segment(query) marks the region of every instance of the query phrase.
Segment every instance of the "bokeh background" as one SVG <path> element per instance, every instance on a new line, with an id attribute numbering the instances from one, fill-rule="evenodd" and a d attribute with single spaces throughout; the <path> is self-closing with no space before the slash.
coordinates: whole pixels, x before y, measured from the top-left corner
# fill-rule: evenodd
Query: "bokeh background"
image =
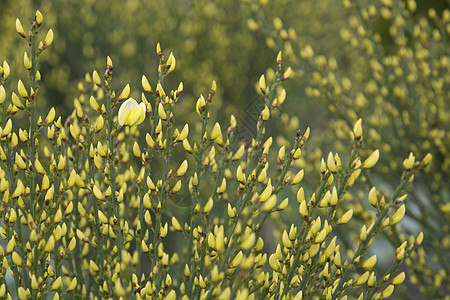
<path id="1" fill-rule="evenodd" d="M 73 111 L 73 100 L 78 95 L 77 84 L 95 69 L 100 71 L 104 69 L 107 54 L 111 57 L 115 65 L 114 87 L 118 92 L 129 82 L 133 98 L 140 99 L 141 77 L 144 73 L 154 85 L 157 77 L 155 47 L 160 42 L 166 56 L 173 52 L 177 60 L 176 70 L 168 79 L 168 86 L 176 87 L 181 80 L 184 84 L 184 96 L 177 109 L 191 111 L 199 95 L 208 93 L 213 79 L 218 86 L 211 118 L 226 123 L 231 112 L 244 125 L 252 124 L 251 106 L 259 104 L 257 84 L 260 75 L 264 73 L 270 78 L 277 53 L 283 49 L 283 65 L 292 66 L 295 75 L 284 84 L 288 97 L 270 130 L 279 145 L 288 144 L 287 137 L 293 137 L 296 130 L 311 127 L 311 139 L 305 148 L 305 157 L 298 165 L 306 170 L 305 187 L 314 186 L 318 178 L 317 166 L 329 151 L 338 152 L 344 160 L 351 145 L 347 133 L 350 125 L 361 116 L 365 121 L 367 150 L 381 148 L 381 167 L 372 171 L 371 177 L 365 179 L 367 186 L 353 192 L 355 206 L 368 196 L 361 191 L 373 184 L 383 187 L 387 194 L 400 179 L 402 160 L 412 151 L 419 160 L 429 151 L 434 158 L 432 167 L 425 173 L 417 176 L 415 188 L 408 199 L 411 203 L 406 222 L 399 230 L 408 233 L 426 232 L 423 252 L 414 257 L 415 262 L 405 266 L 409 271 L 408 284 L 402 295 L 406 298 L 424 298 L 435 299 L 448 296 L 448 280 L 450 260 L 449 224 L 450 220 L 450 168 L 449 39 L 449 0 L 418 0 L 414 10 L 410 1 L 357 1 L 353 4 L 334 0 L 272 1 L 208 0 L 123 0 L 119 1 L 71 0 L 37 1 L 27 0 L 0 0 L 0 61 L 9 61 L 12 74 L 6 89 L 14 91 L 18 78 L 27 78 L 22 59 L 27 46 L 15 33 L 15 20 L 18 16 L 26 29 L 37 8 L 45 17 L 42 33 L 51 27 L 56 35 L 53 44 L 39 59 L 42 78 L 38 110 L 43 114 L 53 105 L 58 115 L 67 116 Z M 398 42 L 398 35 L 392 28 L 405 28 L 406 46 Z M 400 74 L 390 64 L 389 57 L 400 57 Z M 408 77 L 416 63 L 419 80 L 409 82 Z M 366 44 L 379 47 L 376 55 L 359 46 Z M 361 205 L 355 216 L 363 220 L 366 207 Z M 402 60 L 403 49 L 410 49 L 413 58 Z M 395 243 L 388 232 L 380 245 Z M 382 66 L 383 79 L 377 78 L 376 61 Z M 420 67 L 423 61 L 432 71 L 428 77 Z M 408 91 L 405 99 L 395 96 L 398 89 Z M 368 91 L 367 85 L 376 82 L 376 92 Z M 413 35 L 416 24 L 423 34 L 418 36 Z M 427 52 L 426 58 L 419 56 L 423 48 Z M 397 25 L 398 16 L 406 25 Z M 341 94 L 335 94 L 339 87 L 345 91 Z"/>

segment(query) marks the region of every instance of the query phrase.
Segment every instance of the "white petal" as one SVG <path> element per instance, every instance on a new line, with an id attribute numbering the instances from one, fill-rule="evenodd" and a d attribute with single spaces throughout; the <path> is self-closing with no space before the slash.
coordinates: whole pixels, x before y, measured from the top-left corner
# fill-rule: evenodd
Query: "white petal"
<path id="1" fill-rule="evenodd" d="M 138 103 L 132 98 L 130 98 L 124 102 L 123 103 L 119 109 L 118 116 L 118 118 L 119 124 L 123 126 L 128 116 L 132 111 L 138 107 Z"/>

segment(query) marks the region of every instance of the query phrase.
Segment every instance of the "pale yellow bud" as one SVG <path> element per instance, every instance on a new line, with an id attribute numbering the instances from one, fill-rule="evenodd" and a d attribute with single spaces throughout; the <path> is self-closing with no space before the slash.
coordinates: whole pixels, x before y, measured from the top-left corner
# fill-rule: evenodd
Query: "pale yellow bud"
<path id="1" fill-rule="evenodd" d="M 98 86 L 101 86 L 101 80 L 99 75 L 97 71 L 95 69 L 93 72 L 93 77 L 92 75 L 94 83 Z"/>
<path id="2" fill-rule="evenodd" d="M 292 180 L 292 184 L 296 184 L 300 183 L 303 178 L 304 174 L 304 170 L 303 169 L 301 170 L 296 174 Z"/>
<path id="3" fill-rule="evenodd" d="M 54 107 L 52 107 L 49 112 L 45 120 L 45 124 L 49 124 L 49 123 L 53 122 L 53 121 L 55 117 L 55 111 Z"/>
<path id="4" fill-rule="evenodd" d="M 362 265 L 362 267 L 369 270 L 373 268 L 375 266 L 377 259 L 376 255 L 373 255 L 365 261 Z"/>
<path id="5" fill-rule="evenodd" d="M 211 211 L 213 207 L 213 203 L 214 203 L 212 198 L 209 198 L 203 209 L 203 212 L 207 214 Z"/>
<path id="6" fill-rule="evenodd" d="M 292 70 L 291 67 L 288 67 L 288 68 L 285 72 L 283 76 L 284 79 L 288 79 L 291 75 L 292 74 Z"/>
<path id="7" fill-rule="evenodd" d="M 406 208 L 404 204 L 402 204 L 398 210 L 395 213 L 392 217 L 390 221 L 390 224 L 393 225 L 399 223 L 403 218 L 405 214 Z"/>
<path id="8" fill-rule="evenodd" d="M 210 136 L 210 140 L 216 140 L 219 136 L 221 133 L 221 128 L 219 123 L 217 121 L 214 126 Z"/>
<path id="9" fill-rule="evenodd" d="M 38 9 L 35 14 L 36 21 L 39 27 L 43 22 L 43 17 L 40 11 Z"/>
<path id="10" fill-rule="evenodd" d="M 128 83 L 123 89 L 118 99 L 120 101 L 125 99 L 129 97 L 130 91 L 130 86 Z"/>
<path id="11" fill-rule="evenodd" d="M 277 201 L 277 197 L 274 193 L 274 195 L 271 195 L 267 201 L 262 205 L 261 211 L 265 212 L 269 212 L 270 211 L 275 207 Z"/>
<path id="12" fill-rule="evenodd" d="M 261 114 L 261 118 L 263 121 L 267 121 L 270 117 L 270 111 L 268 107 L 266 105 L 265 107 L 262 111 Z"/>
<path id="13" fill-rule="evenodd" d="M 13 92 L 12 95 L 12 101 L 13 103 L 18 109 L 23 110 L 24 108 L 24 107 L 18 96 Z"/>
<path id="14" fill-rule="evenodd" d="M 31 70 L 32 66 L 32 63 L 27 54 L 27 52 L 24 52 L 23 62 L 25 67 L 27 70 Z"/>
<path id="15" fill-rule="evenodd" d="M 161 102 L 160 102 L 158 106 L 158 115 L 160 118 L 161 119 L 165 121 L 166 119 L 167 121 L 167 115 L 165 110 Z"/>
<path id="16" fill-rule="evenodd" d="M 177 171 L 175 175 L 178 177 L 183 176 L 186 172 L 188 167 L 188 163 L 187 160 L 184 160 Z"/>
<path id="17" fill-rule="evenodd" d="M 141 80 L 142 86 L 146 92 L 151 93 L 152 91 L 152 89 L 150 84 L 145 75 L 143 75 Z"/>
<path id="18" fill-rule="evenodd" d="M 362 119 L 358 119 L 358 120 L 355 124 L 353 130 L 353 131 L 355 138 L 359 140 L 362 136 Z"/>
<path id="19" fill-rule="evenodd" d="M 22 25 L 19 19 L 17 18 L 16 17 L 16 21 L 15 25 L 17 33 L 22 37 L 25 37 L 25 33 Z"/>
<path id="20" fill-rule="evenodd" d="M 353 215 L 353 209 L 348 210 L 345 214 L 344 212 L 344 214 L 337 222 L 337 224 L 347 224 L 345 223 L 349 222 Z"/>
<path id="21" fill-rule="evenodd" d="M 47 33 L 46 37 L 45 38 L 45 42 L 47 47 L 51 45 L 53 41 L 54 35 L 52 29 L 50 29 Z"/>
<path id="22" fill-rule="evenodd" d="M 170 74 L 171 71 L 172 72 L 175 68 L 176 64 L 176 60 L 172 52 L 171 52 L 167 60 L 166 66 L 168 69 Z"/>
<path id="23" fill-rule="evenodd" d="M 264 74 L 263 76 L 262 74 L 259 80 L 259 87 L 262 93 L 265 94 L 266 92 L 266 82 Z"/>
<path id="24" fill-rule="evenodd" d="M 5 100 L 6 96 L 6 92 L 3 86 L 4 85 L 0 85 L 0 104 L 2 104 Z"/>
<path id="25" fill-rule="evenodd" d="M 189 128 L 188 124 L 185 124 L 185 125 L 181 131 L 177 138 L 177 141 L 184 141 L 187 137 L 189 132 Z"/>
<path id="26" fill-rule="evenodd" d="M 367 169 L 371 168 L 378 162 L 379 158 L 379 151 L 377 148 L 364 162 L 362 165 L 362 167 Z"/>
<path id="27" fill-rule="evenodd" d="M 377 195 L 377 191 L 375 187 L 372 187 L 370 191 L 369 192 L 368 198 L 371 205 L 376 208 L 378 204 Z"/>

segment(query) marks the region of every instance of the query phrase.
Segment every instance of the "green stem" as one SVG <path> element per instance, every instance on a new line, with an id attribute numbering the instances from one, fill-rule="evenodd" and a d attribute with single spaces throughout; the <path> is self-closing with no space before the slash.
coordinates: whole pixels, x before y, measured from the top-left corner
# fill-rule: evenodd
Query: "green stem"
<path id="1" fill-rule="evenodd" d="M 97 240 L 97 264 L 99 267 L 102 281 L 105 281 L 104 274 L 104 258 L 103 251 L 102 234 L 100 228 L 100 222 L 98 212 L 99 210 L 98 205 L 98 201 L 97 197 L 93 197 L 90 193 L 89 198 L 89 202 L 93 203 L 93 211 L 95 220 L 95 224 Z M 90 179 L 93 179 L 93 174 L 94 170 L 93 167 L 92 160 L 87 153 L 87 158 L 89 165 L 89 175 Z M 87 128 L 87 141 L 86 148 L 88 153 L 91 145 L 92 140 L 90 129 L 92 128 Z M 98 291 L 98 297 L 100 295 Z M 98 284 L 101 285 L 101 283 Z"/>
<path id="2" fill-rule="evenodd" d="M 137 270 L 136 274 L 140 279 L 142 264 L 142 249 L 141 244 L 144 237 L 144 214 L 143 199 L 145 195 L 146 191 L 145 189 L 141 187 L 141 194 L 139 208 L 139 220 L 141 228 L 141 232 L 138 236 L 138 246 L 137 244 L 139 261 L 137 265 Z M 153 154 L 153 149 L 147 145 L 147 149 L 148 157 L 147 161 L 145 163 L 145 171 L 143 180 L 146 180 L 150 173 Z M 155 107 L 153 110 L 153 114 L 151 120 L 152 120 L 152 124 L 150 132 L 150 135 L 154 140 L 155 136 L 156 122 L 159 118 L 157 111 L 157 107 L 159 103 L 158 98 L 155 102 Z M 163 84 L 164 78 L 162 75 L 159 78 L 161 86 Z"/>
<path id="3" fill-rule="evenodd" d="M 156 264 L 158 253 L 158 248 L 159 234 L 161 223 L 162 212 L 163 212 L 165 194 L 167 186 L 166 186 L 168 178 L 169 164 L 169 160 L 171 153 L 171 147 L 173 130 L 172 129 L 173 127 L 171 123 L 172 121 L 168 120 L 166 132 L 166 142 L 164 150 L 165 154 L 163 158 L 164 162 L 162 180 L 161 185 L 159 202 L 161 206 L 161 210 L 156 212 L 156 221 L 154 229 L 153 250 L 153 257 L 151 265 L 151 269 L 152 273 Z"/>
<path id="4" fill-rule="evenodd" d="M 29 156 L 30 162 L 33 167 L 32 172 L 29 177 L 30 197 L 30 206 L 33 219 L 37 225 L 36 207 L 36 203 L 37 199 L 35 199 L 37 170 L 34 168 L 35 162 L 36 152 L 36 141 L 37 137 L 36 126 L 36 98 L 32 99 L 30 97 L 30 115 L 29 120 L 30 124 L 30 128 L 29 132 L 30 140 Z M 35 96 L 31 97 L 36 97 L 37 91 L 36 75 L 37 71 L 36 37 L 36 33 L 32 33 L 30 40 L 30 53 L 32 65 L 30 77 L 31 83 L 31 87 Z M 35 245 L 33 258 L 34 258 L 33 266 L 35 274 L 39 274 L 38 269 L 38 258 L 39 254 L 38 252 L 37 245 Z M 37 295 L 33 290 L 32 295 L 33 299 L 37 299 Z"/>
<path id="5" fill-rule="evenodd" d="M 118 229 L 118 233 L 117 235 L 118 239 L 117 243 L 118 247 L 118 261 L 121 261 L 122 249 L 123 246 L 122 241 L 122 232 L 120 219 L 119 212 L 119 204 L 117 201 L 115 193 L 116 191 L 116 182 L 115 159 L 115 153 L 114 140 L 112 135 L 113 127 L 112 104 L 110 85 L 110 81 L 107 79 L 108 86 L 106 96 L 107 103 L 106 108 L 107 108 L 108 128 L 108 133 L 109 151 L 108 155 L 109 167 L 110 182 L 111 190 L 111 200 L 113 205 L 113 209 L 114 215 L 117 221 Z"/>
<path id="6" fill-rule="evenodd" d="M 198 184 L 197 186 L 193 186 L 192 201 L 191 217 L 189 229 L 189 236 L 187 252 L 187 260 L 186 264 L 189 266 L 191 274 L 189 280 L 187 290 L 187 294 L 189 298 L 192 292 L 192 288 L 196 272 L 194 268 L 196 262 L 192 262 L 192 258 L 194 254 L 192 250 L 194 237 L 193 234 L 193 230 L 195 227 L 196 221 L 195 208 L 198 203 L 199 197 L 199 193 L 198 186 L 200 184 L 201 172 L 203 157 L 203 153 L 206 146 L 206 141 L 203 141 L 203 137 L 205 136 L 207 126 L 210 102 L 208 98 L 203 116 L 202 126 L 201 141 L 198 152 L 197 159 L 196 168 L 196 172 L 198 180 Z"/>

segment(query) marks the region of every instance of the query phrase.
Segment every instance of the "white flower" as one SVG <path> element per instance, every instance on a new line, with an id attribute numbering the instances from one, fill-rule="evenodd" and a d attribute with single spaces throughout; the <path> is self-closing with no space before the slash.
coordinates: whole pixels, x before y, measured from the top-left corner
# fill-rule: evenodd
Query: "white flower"
<path id="1" fill-rule="evenodd" d="M 124 101 L 119 110 L 118 115 L 118 121 L 121 126 L 126 125 L 132 126 L 133 125 L 138 125 L 142 123 L 145 119 L 146 113 L 146 108 L 144 102 L 139 104 L 132 98 L 127 99 L 129 100 Z"/>

